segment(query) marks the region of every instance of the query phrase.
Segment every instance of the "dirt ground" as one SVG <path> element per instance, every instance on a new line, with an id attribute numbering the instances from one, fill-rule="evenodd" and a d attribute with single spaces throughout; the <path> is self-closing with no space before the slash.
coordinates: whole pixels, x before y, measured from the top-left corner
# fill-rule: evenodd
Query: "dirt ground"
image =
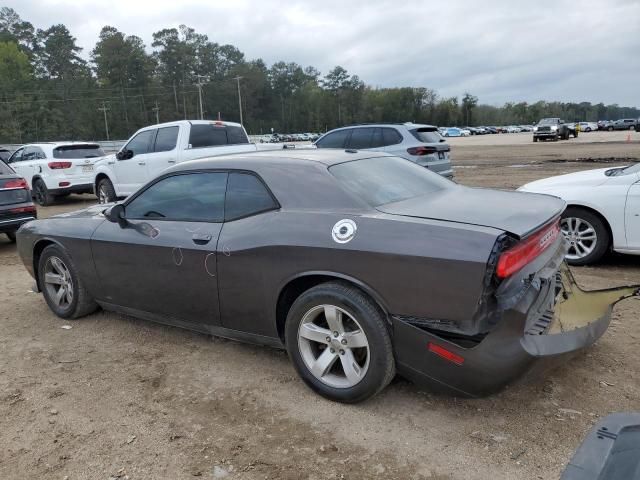
<path id="1" fill-rule="evenodd" d="M 13 245 L 0 238 L 0 479 L 186 479 L 191 478 L 300 479 L 552 479 L 557 478 L 587 430 L 602 416 L 615 411 L 640 410 L 640 300 L 626 299 L 615 308 L 613 325 L 597 345 L 542 378 L 529 379 L 489 398 L 474 400 L 436 396 L 398 378 L 381 394 L 363 405 L 347 406 L 329 402 L 312 393 L 298 380 L 284 352 L 222 340 L 104 312 L 74 322 L 61 321 L 48 310 L 41 296 L 31 292 L 32 281 L 22 266 Z M 622 163 L 621 158 L 640 160 L 640 134 L 631 133 L 632 143 L 626 143 L 627 132 L 585 134 L 565 142 L 531 144 L 529 134 L 498 135 L 451 140 L 456 177 L 463 184 L 509 188 L 550 175 L 603 166 L 583 159 Z M 592 288 L 640 282 L 640 257 L 611 255 L 599 266 L 573 269 L 581 285 Z M 90 205 L 90 196 L 72 196 L 58 206 L 38 210 L 41 217 Z"/>

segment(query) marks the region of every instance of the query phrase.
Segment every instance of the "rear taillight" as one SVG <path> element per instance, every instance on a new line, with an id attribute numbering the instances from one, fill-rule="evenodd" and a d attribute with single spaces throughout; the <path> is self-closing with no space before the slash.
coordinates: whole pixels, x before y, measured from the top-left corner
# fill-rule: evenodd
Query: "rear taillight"
<path id="1" fill-rule="evenodd" d="M 500 278 L 507 278 L 522 268 L 536 258 L 550 246 L 552 245 L 560 234 L 559 219 L 550 225 L 531 235 L 523 241 L 501 254 L 496 267 L 496 275 Z"/>
<path id="2" fill-rule="evenodd" d="M 64 169 L 71 168 L 72 164 L 72 162 L 59 161 L 57 162 L 49 162 L 47 166 L 51 169 Z"/>
<path id="3" fill-rule="evenodd" d="M 407 152 L 411 155 L 417 156 L 428 155 L 433 154 L 437 152 L 437 148 L 436 147 L 424 146 L 420 146 L 416 147 L 412 147 L 407 149 Z"/>
<path id="4" fill-rule="evenodd" d="M 2 186 L 2 188 L 7 189 L 27 189 L 28 191 L 29 187 L 28 184 L 25 179 L 19 178 L 21 179 L 14 179 L 6 181 Z"/>
<path id="5" fill-rule="evenodd" d="M 9 213 L 36 213 L 36 207 L 32 205 L 28 206 L 15 208 L 8 210 Z"/>

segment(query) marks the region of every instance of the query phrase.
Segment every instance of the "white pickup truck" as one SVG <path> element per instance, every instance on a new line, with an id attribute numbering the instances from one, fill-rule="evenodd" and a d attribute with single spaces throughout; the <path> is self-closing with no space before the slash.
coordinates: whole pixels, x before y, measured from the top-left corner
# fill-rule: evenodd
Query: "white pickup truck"
<path id="1" fill-rule="evenodd" d="M 183 120 L 149 126 L 138 130 L 116 154 L 107 156 L 95 163 L 94 190 L 100 203 L 108 203 L 131 194 L 165 169 L 177 163 L 201 158 L 233 153 L 253 152 L 257 150 L 257 146 L 249 141 L 246 131 L 241 124 L 229 122 L 196 120 L 192 121 Z"/>

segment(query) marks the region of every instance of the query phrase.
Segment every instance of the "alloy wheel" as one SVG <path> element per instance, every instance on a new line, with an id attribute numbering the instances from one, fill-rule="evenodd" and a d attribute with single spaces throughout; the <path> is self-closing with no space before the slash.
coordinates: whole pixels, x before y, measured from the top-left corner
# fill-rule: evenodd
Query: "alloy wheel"
<path id="1" fill-rule="evenodd" d="M 567 217 L 562 219 L 561 224 L 561 230 L 569 245 L 568 251 L 566 256 L 568 259 L 575 260 L 583 258 L 592 253 L 596 246 L 597 242 L 597 234 L 595 228 L 587 221 L 578 217 Z"/>
<path id="2" fill-rule="evenodd" d="M 303 317 L 298 330 L 298 344 L 302 359 L 308 369 L 318 380 L 331 387 L 338 388 L 350 388 L 359 383 L 365 376 L 369 368 L 370 358 L 369 345 L 366 334 L 356 319 L 342 308 L 332 305 L 324 304 L 313 307 Z"/>
<path id="3" fill-rule="evenodd" d="M 59 308 L 64 309 L 69 308 L 73 301 L 73 282 L 70 271 L 61 259 L 55 256 L 50 256 L 45 264 L 44 277 L 45 287 L 49 297 Z"/>

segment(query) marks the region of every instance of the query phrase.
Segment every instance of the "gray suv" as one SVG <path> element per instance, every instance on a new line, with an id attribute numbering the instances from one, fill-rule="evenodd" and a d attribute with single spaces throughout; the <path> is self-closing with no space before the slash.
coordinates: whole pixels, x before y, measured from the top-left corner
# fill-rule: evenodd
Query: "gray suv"
<path id="1" fill-rule="evenodd" d="M 386 152 L 405 158 L 447 178 L 452 178 L 453 174 L 450 161 L 450 148 L 435 126 L 409 123 L 399 124 L 367 124 L 355 125 L 331 130 L 317 140 L 314 145 L 318 148 L 326 148 L 368 150 Z"/>

